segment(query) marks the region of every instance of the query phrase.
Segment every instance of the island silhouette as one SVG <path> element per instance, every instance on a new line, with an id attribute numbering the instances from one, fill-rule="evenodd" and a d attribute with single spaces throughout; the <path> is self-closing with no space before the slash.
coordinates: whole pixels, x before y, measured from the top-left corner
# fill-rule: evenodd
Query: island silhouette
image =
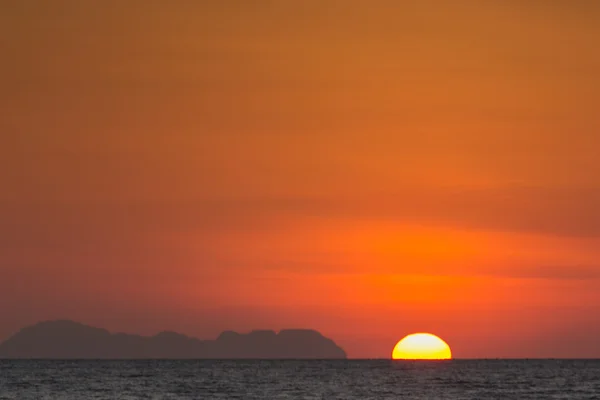
<path id="1" fill-rule="evenodd" d="M 55 320 L 42 322 L 22 329 L 0 345 L 0 358 L 11 359 L 194 359 L 346 359 L 346 352 L 334 342 L 317 331 L 309 329 L 287 329 L 277 332 L 270 330 L 258 330 L 245 334 L 229 331 L 222 332 L 215 340 L 202 340 L 173 332 L 165 331 L 152 336 L 145 336 L 121 333 L 111 333 L 105 329 L 93 327 L 69 320 Z"/>

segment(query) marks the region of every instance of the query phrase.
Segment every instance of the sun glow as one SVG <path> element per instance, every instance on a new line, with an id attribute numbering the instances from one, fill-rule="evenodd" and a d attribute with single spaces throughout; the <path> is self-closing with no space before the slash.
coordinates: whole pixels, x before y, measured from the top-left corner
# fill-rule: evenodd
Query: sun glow
<path id="1" fill-rule="evenodd" d="M 450 359 L 452 358 L 450 346 L 439 337 L 428 333 L 415 333 L 407 336 L 398 342 L 395 346 L 392 353 L 392 359 L 405 360 L 435 360 Z"/>

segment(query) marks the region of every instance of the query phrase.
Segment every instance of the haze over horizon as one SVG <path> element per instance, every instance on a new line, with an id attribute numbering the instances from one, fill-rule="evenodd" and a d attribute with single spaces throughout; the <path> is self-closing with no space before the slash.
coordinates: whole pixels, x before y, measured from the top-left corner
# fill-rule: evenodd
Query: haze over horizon
<path id="1" fill-rule="evenodd" d="M 600 357 L 600 115 L 597 110 L 600 99 L 600 2 L 583 0 L 563 1 L 358 1 L 129 0 L 79 1 L 5 0 L 0 9 L 0 340 L 37 321 L 68 318 L 105 329 L 147 335 L 166 329 L 208 339 L 225 330 L 310 328 L 336 340 L 352 358 L 388 357 L 396 341 L 412 332 L 432 332 L 446 340 L 457 358 Z"/>

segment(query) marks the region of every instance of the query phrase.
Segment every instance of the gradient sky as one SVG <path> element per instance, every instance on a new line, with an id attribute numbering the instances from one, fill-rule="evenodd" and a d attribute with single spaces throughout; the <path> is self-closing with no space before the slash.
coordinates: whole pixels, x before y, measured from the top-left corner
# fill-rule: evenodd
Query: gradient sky
<path id="1" fill-rule="evenodd" d="M 314 328 L 335 339 L 353 357 L 388 357 L 396 341 L 411 332 L 430 331 L 446 339 L 456 357 L 600 357 L 600 51 L 600 2 L 592 0 L 383 1 L 103 0 L 3 0 L 0 9 L 0 340 L 38 320 L 68 318 L 117 331 L 150 334 L 166 329 L 210 339 L 223 330 Z"/>

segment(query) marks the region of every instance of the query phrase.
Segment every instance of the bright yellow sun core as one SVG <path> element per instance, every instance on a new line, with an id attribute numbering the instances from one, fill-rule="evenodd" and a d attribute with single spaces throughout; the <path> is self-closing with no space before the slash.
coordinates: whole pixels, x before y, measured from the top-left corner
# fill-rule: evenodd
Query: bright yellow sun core
<path id="1" fill-rule="evenodd" d="M 451 359 L 452 357 L 449 345 L 439 337 L 428 333 L 415 333 L 407 336 L 398 342 L 395 346 L 392 353 L 392 359 L 403 360 L 436 360 Z"/>

